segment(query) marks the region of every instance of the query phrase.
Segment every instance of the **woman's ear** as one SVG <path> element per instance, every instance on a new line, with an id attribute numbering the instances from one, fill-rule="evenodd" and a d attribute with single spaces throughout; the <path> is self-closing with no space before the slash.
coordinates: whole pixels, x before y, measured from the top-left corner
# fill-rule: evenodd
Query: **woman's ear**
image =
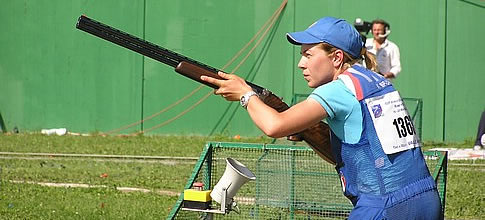
<path id="1" fill-rule="evenodd" d="M 341 67 L 343 62 L 344 56 L 344 54 L 342 50 L 338 49 L 334 52 L 333 60 L 333 64 L 335 68 L 337 68 Z"/>

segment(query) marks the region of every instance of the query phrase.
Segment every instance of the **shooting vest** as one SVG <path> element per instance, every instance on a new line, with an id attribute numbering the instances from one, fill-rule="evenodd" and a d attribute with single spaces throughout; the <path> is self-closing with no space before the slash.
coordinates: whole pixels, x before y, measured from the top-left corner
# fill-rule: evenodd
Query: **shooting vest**
<path id="1" fill-rule="evenodd" d="M 430 176 L 428 169 L 421 151 L 419 139 L 407 110 L 399 94 L 387 79 L 359 65 L 354 65 L 340 76 L 344 83 L 355 95 L 361 106 L 363 121 L 363 130 L 359 142 L 354 144 L 343 142 L 331 131 L 331 137 L 332 148 L 337 164 L 336 168 L 341 180 L 344 193 L 355 205 L 360 196 L 364 195 L 381 196 L 397 190 Z"/>

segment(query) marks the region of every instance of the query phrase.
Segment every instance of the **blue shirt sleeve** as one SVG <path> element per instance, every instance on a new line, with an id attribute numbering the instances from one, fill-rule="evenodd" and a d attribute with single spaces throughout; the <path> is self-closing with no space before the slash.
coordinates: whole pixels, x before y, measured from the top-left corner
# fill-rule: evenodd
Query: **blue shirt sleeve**
<path id="1" fill-rule="evenodd" d="M 362 113 L 360 104 L 354 95 L 345 85 L 341 80 L 338 79 L 324 85 L 318 87 L 312 92 L 308 98 L 314 99 L 321 104 L 328 114 L 327 122 L 334 133 L 344 142 L 353 144 L 359 142 L 363 128 L 362 121 Z"/>

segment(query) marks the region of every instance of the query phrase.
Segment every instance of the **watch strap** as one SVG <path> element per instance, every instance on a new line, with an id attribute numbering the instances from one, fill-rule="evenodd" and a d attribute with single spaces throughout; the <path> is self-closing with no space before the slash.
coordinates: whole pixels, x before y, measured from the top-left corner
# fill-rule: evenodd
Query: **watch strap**
<path id="1" fill-rule="evenodd" d="M 257 97 L 257 93 L 253 91 L 250 91 L 246 93 L 241 97 L 240 102 L 241 106 L 246 109 L 247 109 L 247 107 L 250 97 L 256 95 Z"/>

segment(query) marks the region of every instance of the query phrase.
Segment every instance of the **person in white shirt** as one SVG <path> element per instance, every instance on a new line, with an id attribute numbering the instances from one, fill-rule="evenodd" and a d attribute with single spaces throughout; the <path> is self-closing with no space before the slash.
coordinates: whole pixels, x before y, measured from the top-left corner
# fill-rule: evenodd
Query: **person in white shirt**
<path id="1" fill-rule="evenodd" d="M 372 22 L 372 30 L 373 38 L 367 39 L 365 45 L 367 50 L 375 55 L 377 60 L 378 66 L 378 72 L 388 79 L 396 78 L 401 71 L 400 54 L 398 46 L 394 43 L 387 39 L 387 38 L 390 33 L 390 25 L 385 21 L 381 19 L 377 19 Z"/>

